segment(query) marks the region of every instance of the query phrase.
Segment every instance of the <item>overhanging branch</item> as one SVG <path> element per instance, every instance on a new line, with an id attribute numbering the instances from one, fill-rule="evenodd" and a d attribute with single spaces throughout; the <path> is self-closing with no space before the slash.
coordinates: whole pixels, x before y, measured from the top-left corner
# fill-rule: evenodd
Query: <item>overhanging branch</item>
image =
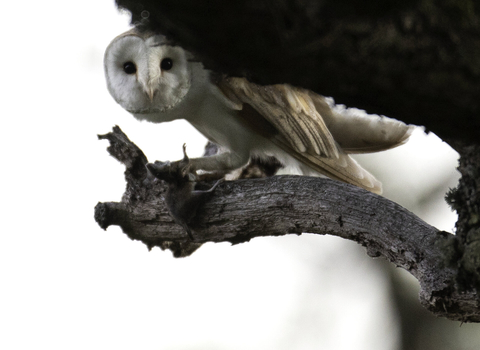
<path id="1" fill-rule="evenodd" d="M 458 257 L 457 242 L 451 234 L 439 231 L 399 205 L 384 198 L 359 188 L 328 179 L 294 176 L 280 176 L 251 180 L 239 180 L 220 184 L 213 197 L 198 211 L 196 222 L 192 225 L 195 242 L 191 241 L 182 227 L 176 224 L 170 216 L 162 198 L 167 186 L 161 181 L 148 179 L 145 166 L 147 159 L 141 150 L 129 140 L 119 127 L 115 127 L 113 132 L 99 137 L 110 141 L 109 153 L 126 166 L 127 187 L 121 203 L 98 203 L 95 209 L 95 219 L 104 230 L 111 225 L 118 225 L 130 238 L 141 240 L 150 247 L 156 246 L 173 251 L 175 256 L 188 256 L 204 242 L 224 242 L 241 243 L 260 236 L 275 236 L 307 232 L 317 234 L 329 234 L 352 240 L 364 246 L 371 257 L 382 256 L 408 271 L 419 280 L 421 288 L 420 298 L 423 305 L 437 315 L 467 322 L 480 322 L 479 300 L 475 289 L 460 291 L 455 280 L 459 273 L 456 261 Z"/>

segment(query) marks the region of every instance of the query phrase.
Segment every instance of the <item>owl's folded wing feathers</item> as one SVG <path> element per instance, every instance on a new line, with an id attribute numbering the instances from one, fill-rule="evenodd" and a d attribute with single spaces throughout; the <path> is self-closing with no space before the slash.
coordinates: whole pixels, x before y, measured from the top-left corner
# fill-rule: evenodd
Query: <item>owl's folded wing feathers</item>
<path id="1" fill-rule="evenodd" d="M 312 100 L 308 95 L 308 90 L 299 89 L 286 85 L 280 85 L 260 86 L 249 82 L 243 78 L 226 78 L 217 82 L 217 86 L 229 99 L 238 104 L 248 103 L 250 105 L 274 126 L 296 151 L 302 153 L 307 152 L 328 157 L 338 158 L 338 151 L 334 140 L 323 120 L 316 110 Z"/>
<path id="2" fill-rule="evenodd" d="M 252 112 L 258 112 L 256 118 L 265 118 L 278 132 L 269 137 L 273 143 L 299 161 L 316 171 L 332 178 L 356 185 L 376 193 L 381 193 L 381 184 L 346 153 L 367 153 L 389 149 L 405 143 L 412 131 L 412 127 L 393 119 L 382 117 L 348 113 L 328 103 L 325 98 L 310 91 L 285 84 L 280 85 L 260 86 L 249 82 L 243 78 L 224 78 L 217 81 L 216 85 L 236 108 L 247 114 L 250 121 Z"/>

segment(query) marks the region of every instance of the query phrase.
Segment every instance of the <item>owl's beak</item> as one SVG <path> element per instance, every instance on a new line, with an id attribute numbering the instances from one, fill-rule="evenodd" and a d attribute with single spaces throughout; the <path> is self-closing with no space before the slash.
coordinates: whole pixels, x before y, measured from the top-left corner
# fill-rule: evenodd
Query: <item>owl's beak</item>
<path id="1" fill-rule="evenodd" d="M 148 97 L 151 103 L 152 102 L 153 102 L 156 90 L 152 84 L 148 81 L 145 81 L 141 80 L 140 82 L 143 88 L 143 90 Z"/>
<path id="2" fill-rule="evenodd" d="M 146 92 L 148 97 L 149 97 L 151 103 L 152 102 L 153 102 L 155 91 L 152 87 L 149 87 Z"/>

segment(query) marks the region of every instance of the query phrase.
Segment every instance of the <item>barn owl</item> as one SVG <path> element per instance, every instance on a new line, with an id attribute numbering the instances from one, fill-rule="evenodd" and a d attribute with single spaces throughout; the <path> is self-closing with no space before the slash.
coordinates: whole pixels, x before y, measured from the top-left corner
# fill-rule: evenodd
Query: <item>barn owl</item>
<path id="1" fill-rule="evenodd" d="M 190 159 L 192 170 L 217 171 L 227 171 L 237 169 L 247 164 L 250 158 L 273 156 L 285 165 L 295 167 L 304 175 L 323 175 L 355 185 L 376 193 L 381 193 L 381 183 L 359 165 L 349 154 L 377 152 L 396 147 L 407 141 L 414 128 L 394 119 L 361 113 L 357 110 L 337 106 L 329 99 L 308 90 L 286 84 L 259 86 L 243 78 L 219 77 L 204 68 L 191 54 L 180 47 L 170 44 L 164 36 L 132 29 L 116 37 L 107 47 L 104 58 L 104 67 L 108 90 L 116 102 L 138 119 L 156 123 L 185 119 L 207 138 L 227 151 L 213 156 Z"/>

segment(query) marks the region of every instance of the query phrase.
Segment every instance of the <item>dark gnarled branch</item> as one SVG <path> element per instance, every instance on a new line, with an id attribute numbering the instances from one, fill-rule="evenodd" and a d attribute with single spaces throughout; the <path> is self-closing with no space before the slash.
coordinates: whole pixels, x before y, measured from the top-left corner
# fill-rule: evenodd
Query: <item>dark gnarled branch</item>
<path id="1" fill-rule="evenodd" d="M 204 242 L 224 242 L 241 243 L 260 236 L 275 236 L 307 232 L 317 234 L 329 234 L 352 240 L 364 246 L 371 257 L 382 256 L 398 266 L 407 270 L 419 280 L 421 287 L 420 299 L 422 304 L 436 315 L 467 322 L 480 322 L 479 299 L 475 288 L 461 289 L 456 281 L 460 273 L 457 261 L 459 254 L 457 241 L 452 234 L 439 231 L 400 206 L 382 197 L 356 187 L 328 179 L 294 176 L 280 176 L 251 180 L 239 180 L 220 184 L 211 200 L 198 210 L 196 220 L 192 225 L 195 243 L 190 239 L 182 227 L 176 224 L 170 216 L 162 198 L 167 187 L 161 180 L 148 180 L 145 166 L 147 159 L 141 150 L 126 137 L 119 127 L 114 127 L 113 132 L 98 137 L 110 140 L 109 153 L 124 164 L 127 187 L 121 202 L 98 203 L 95 209 L 95 219 L 104 230 L 111 225 L 118 225 L 130 238 L 140 240 L 150 247 L 156 246 L 172 250 L 175 256 L 186 256 L 192 253 Z"/>

